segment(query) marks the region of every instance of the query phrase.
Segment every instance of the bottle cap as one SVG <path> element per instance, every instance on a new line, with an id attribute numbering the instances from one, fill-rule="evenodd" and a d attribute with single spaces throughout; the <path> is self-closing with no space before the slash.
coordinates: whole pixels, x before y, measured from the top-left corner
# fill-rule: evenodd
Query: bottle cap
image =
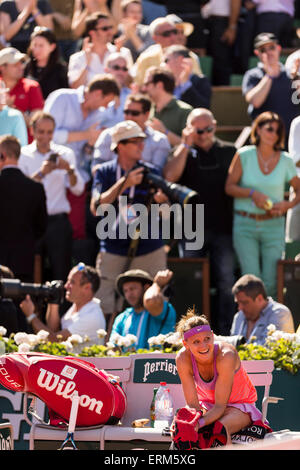
<path id="1" fill-rule="evenodd" d="M 167 385 L 166 382 L 160 382 L 161 387 L 162 386 L 166 386 Z"/>

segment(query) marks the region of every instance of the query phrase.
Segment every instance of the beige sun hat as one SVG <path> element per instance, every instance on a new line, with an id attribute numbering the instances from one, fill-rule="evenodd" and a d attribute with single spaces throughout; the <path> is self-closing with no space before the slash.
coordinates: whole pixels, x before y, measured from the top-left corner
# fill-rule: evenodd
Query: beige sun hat
<path id="1" fill-rule="evenodd" d="M 114 151 L 120 141 L 126 140 L 132 138 L 140 137 L 142 138 L 146 138 L 146 134 L 144 133 L 139 125 L 133 121 L 127 120 L 119 123 L 114 126 L 112 130 L 112 136 L 111 150 Z"/>
<path id="2" fill-rule="evenodd" d="M 184 22 L 181 18 L 174 14 L 170 14 L 166 16 L 166 18 L 167 20 L 175 24 L 176 28 L 183 28 L 184 37 L 185 36 L 189 36 L 193 33 L 194 29 L 194 25 L 193 24 L 188 22 Z"/>

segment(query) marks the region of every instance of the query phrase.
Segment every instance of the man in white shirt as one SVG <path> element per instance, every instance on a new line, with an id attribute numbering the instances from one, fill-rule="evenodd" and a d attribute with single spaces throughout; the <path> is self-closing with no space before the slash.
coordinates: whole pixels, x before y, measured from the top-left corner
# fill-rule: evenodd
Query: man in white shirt
<path id="1" fill-rule="evenodd" d="M 105 61 L 110 54 L 117 51 L 116 46 L 111 43 L 114 33 L 114 28 L 111 20 L 107 15 L 98 12 L 91 15 L 86 19 L 86 24 L 85 37 L 83 41 L 82 50 L 70 56 L 68 70 L 69 85 L 73 88 L 77 88 L 82 85 L 86 85 L 95 75 L 104 73 L 104 65 Z M 120 51 L 129 62 L 129 67 L 132 67 L 133 63 L 131 52 L 128 48 L 121 47 Z"/>
<path id="2" fill-rule="evenodd" d="M 39 250 L 41 254 L 45 250 L 49 258 L 53 278 L 65 281 L 71 266 L 72 240 L 72 228 L 68 216 L 71 210 L 67 195 L 67 188 L 75 195 L 80 195 L 84 189 L 84 182 L 76 168 L 76 160 L 73 151 L 67 147 L 55 144 L 52 140 L 55 127 L 55 121 L 52 115 L 38 110 L 34 115 L 31 122 L 34 140 L 31 144 L 22 147 L 18 165 L 24 174 L 43 184 L 46 194 L 48 218 L 47 232 L 40 242 Z"/>
<path id="3" fill-rule="evenodd" d="M 65 340 L 72 335 L 80 335 L 84 341 L 86 347 L 87 340 L 91 344 L 103 344 L 103 340 L 98 337 L 97 330 L 105 330 L 105 319 L 100 305 L 100 301 L 93 296 L 98 289 L 100 284 L 100 279 L 96 269 L 83 263 L 80 263 L 70 271 L 65 287 L 66 291 L 65 298 L 72 304 L 68 311 L 60 319 L 59 310 L 59 298 L 56 303 L 49 303 L 46 315 L 46 324 L 43 323 L 38 316 L 34 313 L 35 307 L 28 294 L 25 299 L 20 305 L 28 323 L 32 326 L 33 331 L 36 333 L 41 330 L 49 331 L 48 339 L 52 342 L 60 340 Z"/>
<path id="4" fill-rule="evenodd" d="M 273 33 L 278 39 L 281 46 L 286 48 L 292 46 L 291 41 L 293 30 L 293 23 L 295 11 L 295 0 L 251 0 L 256 6 L 256 33 L 259 34 L 265 32 Z"/>

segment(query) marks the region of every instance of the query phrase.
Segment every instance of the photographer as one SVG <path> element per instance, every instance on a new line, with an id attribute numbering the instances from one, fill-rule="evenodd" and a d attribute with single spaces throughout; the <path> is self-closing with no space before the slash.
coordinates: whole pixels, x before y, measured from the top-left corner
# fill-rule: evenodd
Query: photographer
<path id="1" fill-rule="evenodd" d="M 83 337 L 87 336 L 91 344 L 99 344 L 99 339 L 97 335 L 97 330 L 105 328 L 105 320 L 101 309 L 99 300 L 94 297 L 100 285 L 100 280 L 97 272 L 95 268 L 87 266 L 83 263 L 80 263 L 70 271 L 65 287 L 66 290 L 65 299 L 72 304 L 66 313 L 60 319 L 59 312 L 59 305 L 61 302 L 61 289 L 57 289 L 57 296 L 49 301 L 46 316 L 46 323 L 45 325 L 35 313 L 35 306 L 28 294 L 25 299 L 20 305 L 28 323 L 32 326 L 33 331 L 36 333 L 41 330 L 45 330 L 49 332 L 49 341 L 66 340 L 70 335 L 77 334 Z"/>
<path id="2" fill-rule="evenodd" d="M 31 123 L 34 140 L 30 145 L 22 147 L 19 162 L 19 167 L 26 175 L 43 184 L 47 199 L 48 227 L 45 235 L 38 245 L 41 256 L 45 251 L 49 258 L 52 278 L 65 280 L 71 267 L 72 239 L 72 227 L 68 216 L 71 210 L 70 204 L 67 195 L 67 188 L 72 193 L 79 196 L 84 191 L 84 183 L 75 166 L 76 162 L 74 152 L 67 147 L 55 144 L 52 140 L 55 127 L 55 120 L 51 115 L 41 111 L 37 111 L 32 118 Z"/>
<path id="3" fill-rule="evenodd" d="M 97 227 L 97 234 L 100 239 L 100 251 L 98 255 L 96 265 L 101 275 L 102 280 L 100 289 L 97 295 L 101 298 L 103 311 L 107 319 L 112 319 L 111 315 L 120 310 L 121 305 L 115 299 L 115 280 L 119 274 L 129 269 L 139 268 L 148 272 L 153 276 L 160 270 L 166 269 L 166 257 L 161 236 L 156 239 L 142 238 L 135 239 L 129 236 L 130 225 L 134 223 L 135 217 L 133 205 L 138 203 L 148 210 L 152 202 L 161 203 L 166 202 L 167 198 L 161 190 L 156 191 L 154 195 L 150 186 L 144 179 L 144 167 L 134 168 L 140 160 L 143 151 L 145 135 L 141 128 L 133 121 L 125 121 L 118 124 L 113 128 L 111 149 L 117 153 L 117 159 L 103 163 L 95 172 L 93 184 L 93 193 L 91 203 L 91 210 L 94 215 L 102 213 L 107 209 L 116 215 L 115 220 L 111 220 L 112 224 L 117 227 L 116 236 L 113 238 L 99 229 L 100 222 Z M 126 224 L 126 236 L 122 237 L 119 232 L 121 222 Z M 158 174 L 157 170 L 151 164 L 146 164 L 152 172 Z M 148 211 L 148 221 L 150 226 L 150 215 Z"/>

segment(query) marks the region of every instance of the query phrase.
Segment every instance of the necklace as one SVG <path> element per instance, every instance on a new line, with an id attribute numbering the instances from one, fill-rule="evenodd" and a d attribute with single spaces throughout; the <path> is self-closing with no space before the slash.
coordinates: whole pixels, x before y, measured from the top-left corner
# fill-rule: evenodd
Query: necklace
<path id="1" fill-rule="evenodd" d="M 260 161 L 262 163 L 263 169 L 264 172 L 267 173 L 269 172 L 269 164 L 274 157 L 275 156 L 275 152 L 271 155 L 269 159 L 265 160 L 263 158 L 261 154 L 257 148 L 257 154 Z"/>

